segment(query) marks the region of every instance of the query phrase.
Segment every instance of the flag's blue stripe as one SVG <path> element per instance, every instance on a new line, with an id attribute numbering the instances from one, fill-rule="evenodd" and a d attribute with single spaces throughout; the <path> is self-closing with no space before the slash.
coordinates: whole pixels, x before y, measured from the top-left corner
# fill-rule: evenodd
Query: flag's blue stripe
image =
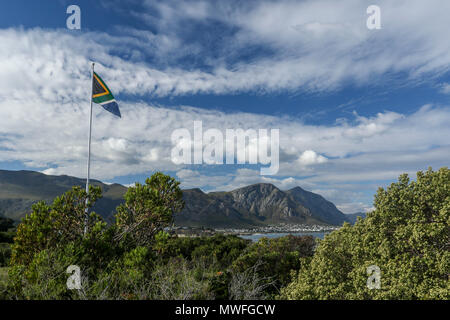
<path id="1" fill-rule="evenodd" d="M 114 101 L 109 102 L 104 104 L 101 104 L 104 109 L 110 112 L 119 117 L 121 117 L 121 115 L 118 104 Z"/>

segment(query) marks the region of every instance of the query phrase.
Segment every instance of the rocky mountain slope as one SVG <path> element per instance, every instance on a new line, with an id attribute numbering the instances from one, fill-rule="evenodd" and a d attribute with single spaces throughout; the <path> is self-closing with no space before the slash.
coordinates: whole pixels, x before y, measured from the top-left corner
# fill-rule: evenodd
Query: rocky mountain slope
<path id="1" fill-rule="evenodd" d="M 283 191 L 271 184 L 262 183 L 248 186 L 227 192 L 215 192 L 205 193 L 199 189 L 182 190 L 185 203 L 185 209 L 175 217 L 175 224 L 181 226 L 230 227 L 242 228 L 246 227 L 280 223 L 341 225 L 345 221 L 350 221 L 347 216 L 338 210 L 335 205 L 319 195 L 297 187 L 287 191 Z M 18 220 L 30 211 L 31 205 L 40 200 L 51 201 L 75 185 L 84 187 L 85 179 L 67 176 L 53 176 L 31 171 L 14 171 L 0 170 L 0 215 Z M 118 184 L 109 185 L 93 179 L 92 184 L 102 187 L 103 198 L 99 200 L 93 209 L 110 221 L 117 205 L 123 201 L 123 195 L 128 188 Z"/>
<path id="2" fill-rule="evenodd" d="M 305 191 L 299 187 L 284 192 L 271 184 L 265 184 L 261 183 L 244 187 L 228 192 L 212 192 L 207 194 L 198 189 L 183 190 L 186 207 L 177 217 L 176 222 L 182 225 L 201 226 L 207 220 L 210 227 L 238 227 L 284 223 L 309 224 L 324 224 L 341 225 L 346 219 L 346 215 L 339 211 L 334 205 L 319 195 Z"/>

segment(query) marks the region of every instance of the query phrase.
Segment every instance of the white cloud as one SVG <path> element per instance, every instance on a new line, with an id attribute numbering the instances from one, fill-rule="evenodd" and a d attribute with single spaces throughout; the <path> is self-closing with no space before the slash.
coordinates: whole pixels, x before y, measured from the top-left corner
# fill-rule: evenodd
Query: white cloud
<path id="1" fill-rule="evenodd" d="M 322 156 L 323 155 L 318 155 L 317 153 L 312 150 L 307 150 L 302 153 L 298 159 L 298 162 L 302 165 L 306 166 L 316 164 L 325 163 L 328 159 Z"/>
<path id="2" fill-rule="evenodd" d="M 212 4 L 202 1 L 157 3 L 161 15 L 151 21 L 158 27 L 158 33 L 126 27 L 117 27 L 119 35 L 113 36 L 102 33 L 90 32 L 75 35 L 66 31 L 7 29 L 0 30 L 2 63 L 0 71 L 0 90 L 16 97 L 26 94 L 31 99 L 38 93 L 44 98 L 51 100 L 56 97 L 64 101 L 85 97 L 89 72 L 87 64 L 90 57 L 95 57 L 100 71 L 108 74 L 108 81 L 117 93 L 149 94 L 164 96 L 192 93 L 224 93 L 250 91 L 304 90 L 309 91 L 333 90 L 349 83 L 357 85 L 380 83 L 387 84 L 392 76 L 406 73 L 405 83 L 434 79 L 450 69 L 450 38 L 442 36 L 442 30 L 447 30 L 450 26 L 447 14 L 450 10 L 450 1 L 434 0 L 433 5 L 419 0 L 405 1 L 380 1 L 383 28 L 379 30 L 368 30 L 365 25 L 365 3 L 352 1 L 309 0 L 305 1 L 263 1 L 250 4 Z M 207 22 L 218 21 L 237 31 L 213 44 L 223 55 L 211 54 L 211 43 L 188 43 L 178 32 L 190 27 L 188 19 Z M 237 54 L 251 45 L 271 53 L 257 56 L 250 61 L 242 61 Z M 187 57 L 197 59 L 201 56 L 203 62 L 210 66 L 208 70 L 184 65 L 180 61 Z M 145 63 L 147 57 L 155 60 L 156 64 Z"/>
<path id="3" fill-rule="evenodd" d="M 442 83 L 440 87 L 441 87 L 440 92 L 446 94 L 450 94 L 450 83 Z"/>
<path id="4" fill-rule="evenodd" d="M 148 20 L 148 14 L 144 12 L 142 22 L 148 22 L 163 34 L 179 40 L 176 35 L 179 30 L 190 30 L 189 26 L 198 23 L 219 22 L 233 30 L 229 36 L 217 38 L 214 48 L 223 54 L 218 58 L 211 57 L 209 52 L 211 48 L 200 41 L 197 48 L 204 60 L 209 62 L 212 67 L 212 73 L 189 77 L 190 88 L 201 87 L 212 92 L 251 90 L 269 91 L 286 89 L 291 90 L 334 90 L 347 81 L 358 85 L 381 82 L 386 85 L 392 75 L 405 73 L 408 81 L 422 81 L 425 74 L 431 79 L 448 72 L 450 61 L 450 39 L 442 36 L 442 30 L 447 30 L 450 26 L 447 14 L 450 9 L 450 2 L 443 0 L 425 2 L 420 0 L 398 1 L 381 0 L 376 3 L 381 8 L 382 30 L 368 30 L 366 24 L 368 4 L 363 1 L 345 0 L 341 1 L 319 0 L 291 1 L 292 0 L 277 1 L 239 2 L 180 1 L 146 2 L 149 12 L 160 11 L 160 15 Z M 236 52 L 244 51 L 253 46 L 260 47 L 271 53 L 253 58 L 251 63 L 236 61 Z M 195 16 L 186 8 L 200 8 Z M 192 28 L 191 33 L 199 32 Z M 201 78 L 207 80 L 203 85 Z"/>

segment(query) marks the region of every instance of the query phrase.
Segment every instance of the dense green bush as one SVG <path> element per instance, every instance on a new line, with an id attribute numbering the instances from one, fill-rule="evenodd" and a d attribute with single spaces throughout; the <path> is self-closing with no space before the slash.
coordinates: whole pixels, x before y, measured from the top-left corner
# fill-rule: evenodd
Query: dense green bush
<path id="1" fill-rule="evenodd" d="M 67 243 L 81 241 L 84 231 L 85 212 L 87 193 L 79 187 L 74 187 L 63 195 L 55 199 L 52 205 L 48 205 L 42 201 L 32 206 L 32 212 L 24 218 L 18 227 L 13 247 L 12 260 L 13 264 L 27 264 L 31 262 L 34 256 L 42 250 L 56 248 Z M 99 187 L 90 186 L 90 191 L 88 201 L 88 207 L 92 207 L 96 200 L 101 197 L 101 191 Z M 89 230 L 93 229 L 96 224 L 101 224 L 103 219 L 92 211 L 89 221 Z M 92 232 L 90 236 L 96 234 L 96 232 Z"/>
<path id="2" fill-rule="evenodd" d="M 233 235 L 227 236 L 221 234 L 217 234 L 209 237 L 205 236 L 201 237 L 177 237 L 167 238 L 164 242 L 163 248 L 160 252 L 163 259 L 169 258 L 175 256 L 181 256 L 189 260 L 193 260 L 208 259 L 215 262 L 219 268 L 226 268 L 230 266 L 234 260 L 238 258 L 251 242 L 250 240 L 246 240 Z"/>
<path id="3" fill-rule="evenodd" d="M 0 217 L 0 232 L 5 232 L 14 227 L 14 222 L 13 220 L 8 218 Z"/>
<path id="4" fill-rule="evenodd" d="M 15 235 L 16 234 L 14 230 L 10 230 L 12 231 L 2 232 L 0 232 L 0 243 L 13 243 Z"/>
<path id="5" fill-rule="evenodd" d="M 450 299 L 449 271 L 450 267 L 450 231 L 449 227 L 450 217 L 450 169 L 442 168 L 438 171 L 417 172 L 417 181 L 410 182 L 407 175 L 401 175 L 397 183 L 393 183 L 385 190 L 380 188 L 376 194 L 374 204 L 375 210 L 367 215 L 366 219 L 359 219 L 354 226 L 346 224 L 340 229 L 329 234 L 320 243 L 311 261 L 304 261 L 305 265 L 294 280 L 282 292 L 281 298 L 294 299 Z M 367 268 L 370 264 L 378 266 L 381 271 L 381 289 L 369 289 L 367 285 Z"/>
<path id="6" fill-rule="evenodd" d="M 10 219 L 6 218 L 0 217 L 0 247 L 3 245 L 3 247 L 7 247 L 6 246 L 2 244 L 8 244 L 14 243 L 13 242 L 16 232 L 14 225 L 14 221 Z"/>
<path id="7" fill-rule="evenodd" d="M 213 236 L 191 237 L 167 237 L 158 236 L 159 240 L 155 244 L 158 254 L 157 258 L 160 265 L 166 265 L 175 257 L 181 258 L 185 260 L 190 264 L 195 266 L 197 278 L 208 284 L 210 295 L 217 299 L 228 299 L 229 295 L 229 286 L 231 278 L 231 273 L 229 269 L 234 261 L 239 257 L 250 244 L 251 240 L 246 240 L 233 235 L 227 235 L 217 234 Z"/>
<path id="8" fill-rule="evenodd" d="M 8 243 L 0 243 L 0 267 L 5 267 L 9 264 L 11 256 L 11 245 Z"/>
<path id="9" fill-rule="evenodd" d="M 137 245 L 139 246 L 148 245 L 152 243 L 156 234 L 166 226 L 172 222 L 174 213 L 181 211 L 184 206 L 181 189 L 179 187 L 179 182 L 167 175 L 158 172 L 146 179 L 146 185 L 136 183 L 134 187 L 128 189 L 124 197 L 126 202 L 118 206 L 116 216 L 117 238 L 127 243 L 132 246 Z"/>
<path id="10" fill-rule="evenodd" d="M 266 282 L 273 284 L 265 290 L 272 295 L 278 293 L 278 289 L 288 284 L 291 279 L 291 271 L 297 271 L 300 267 L 300 258 L 313 256 L 315 244 L 315 239 L 311 236 L 298 237 L 290 235 L 284 237 L 272 239 L 266 238 L 262 238 L 257 242 L 250 246 L 243 255 L 239 256 L 233 263 L 233 269 L 237 272 L 245 272 L 258 264 L 258 267 L 256 271 L 260 277 L 266 279 Z"/>

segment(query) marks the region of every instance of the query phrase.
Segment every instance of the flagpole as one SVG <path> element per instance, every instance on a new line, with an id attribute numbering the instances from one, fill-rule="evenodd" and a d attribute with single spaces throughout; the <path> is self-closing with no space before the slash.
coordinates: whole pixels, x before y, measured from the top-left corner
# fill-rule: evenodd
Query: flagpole
<path id="1" fill-rule="evenodd" d="M 89 128 L 88 149 L 87 171 L 86 189 L 87 197 L 86 196 L 85 211 L 84 231 L 84 235 L 86 235 L 88 230 L 89 215 L 88 210 L 89 187 L 90 171 L 90 162 L 91 144 L 92 122 L 93 105 L 93 101 L 94 77 L 94 67 L 95 63 L 93 61 L 92 65 L 91 76 L 91 83 L 90 104 L 90 115 Z"/>

